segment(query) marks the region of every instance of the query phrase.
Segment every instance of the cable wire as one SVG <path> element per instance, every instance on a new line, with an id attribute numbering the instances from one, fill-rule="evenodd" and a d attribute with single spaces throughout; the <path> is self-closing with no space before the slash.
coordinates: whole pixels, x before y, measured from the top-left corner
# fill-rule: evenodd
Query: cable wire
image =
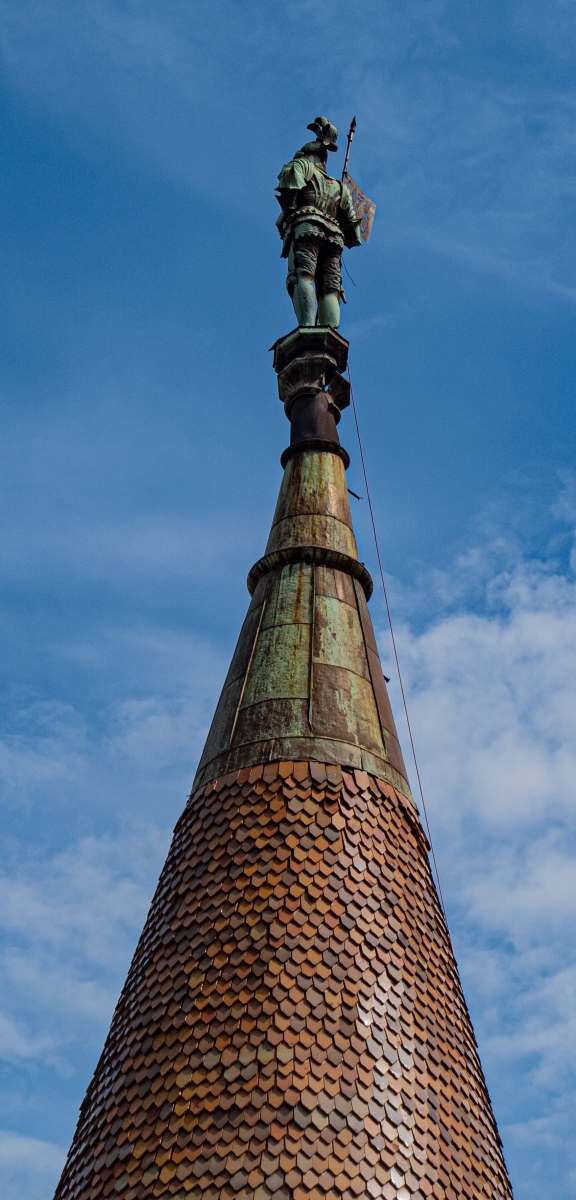
<path id="1" fill-rule="evenodd" d="M 350 369 L 349 365 L 347 371 L 350 384 L 352 407 L 355 424 L 372 528 L 382 586 L 390 631 L 392 644 L 412 753 L 429 843 L 433 861 L 440 902 L 444 919 L 448 928 L 447 916 L 430 826 L 421 779 L 400 665 L 382 562 L 363 449 Z"/>

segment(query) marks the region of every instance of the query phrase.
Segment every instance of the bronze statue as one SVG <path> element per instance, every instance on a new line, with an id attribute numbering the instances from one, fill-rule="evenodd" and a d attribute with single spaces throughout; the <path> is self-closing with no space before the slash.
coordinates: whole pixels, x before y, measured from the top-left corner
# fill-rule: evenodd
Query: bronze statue
<path id="1" fill-rule="evenodd" d="M 278 177 L 278 198 L 282 211 L 276 223 L 283 242 L 282 256 L 288 259 L 287 289 L 291 297 L 299 326 L 311 327 L 316 324 L 338 328 L 340 319 L 340 296 L 345 302 L 341 274 L 342 248 L 361 245 L 360 229 L 361 219 L 356 214 L 350 193 L 344 182 L 330 176 L 326 170 L 327 152 L 337 150 L 337 130 L 325 117 L 319 116 L 308 127 L 315 135 L 315 140 L 304 145 L 282 169 Z"/>

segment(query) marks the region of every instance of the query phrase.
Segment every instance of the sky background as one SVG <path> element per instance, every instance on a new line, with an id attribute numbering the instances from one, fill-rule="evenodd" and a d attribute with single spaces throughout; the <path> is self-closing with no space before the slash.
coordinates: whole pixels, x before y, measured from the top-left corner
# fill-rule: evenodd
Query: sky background
<path id="1" fill-rule="evenodd" d="M 378 206 L 371 244 L 346 254 L 348 303 L 343 321 L 417 747 L 454 943 L 517 1200 L 576 1197 L 576 953 L 576 482 L 574 405 L 576 290 L 576 6 L 573 0 L 377 0 L 355 5 L 338 0 L 0 0 L 0 271 L 3 318 L 0 329 L 0 556 L 2 657 L 0 771 L 3 834 L 0 882 L 0 1190 L 4 1200 L 49 1200 L 195 766 L 248 602 L 245 575 L 264 548 L 280 478 L 279 456 L 289 437 L 267 348 L 294 324 L 276 230 L 275 177 L 321 112 L 345 131 L 354 112 L 359 120 L 350 171 Z M 365 495 L 351 416 L 344 414 L 340 435 L 352 454 L 349 487 Z M 375 570 L 365 499 L 353 504 L 361 556 Z M 379 588 L 371 604 L 387 675 L 394 675 Z M 394 677 L 392 694 L 404 747 L 408 749 Z"/>

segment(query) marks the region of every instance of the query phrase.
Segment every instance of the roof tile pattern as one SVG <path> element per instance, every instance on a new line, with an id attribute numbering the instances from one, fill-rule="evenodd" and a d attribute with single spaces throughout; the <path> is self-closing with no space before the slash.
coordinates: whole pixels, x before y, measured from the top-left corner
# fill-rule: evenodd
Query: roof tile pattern
<path id="1" fill-rule="evenodd" d="M 426 842 L 413 804 L 389 784 L 361 771 L 348 772 L 319 763 L 283 762 L 241 770 L 211 782 L 194 794 L 181 818 L 99 1063 L 82 1107 L 76 1134 L 56 1196 L 60 1200 L 140 1200 L 143 1196 L 195 1200 L 421 1200 L 428 1197 L 503 1200 L 512 1194 L 453 955 L 429 869 Z"/>

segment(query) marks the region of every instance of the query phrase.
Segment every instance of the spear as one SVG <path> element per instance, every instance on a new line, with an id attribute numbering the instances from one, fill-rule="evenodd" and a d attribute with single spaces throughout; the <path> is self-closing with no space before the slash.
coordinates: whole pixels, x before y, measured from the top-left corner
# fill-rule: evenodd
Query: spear
<path id="1" fill-rule="evenodd" d="M 344 163 L 342 173 L 342 181 L 344 181 L 346 174 L 350 153 L 352 141 L 353 140 L 356 127 L 356 119 L 355 115 L 352 119 L 347 139 L 347 145 Z"/>

